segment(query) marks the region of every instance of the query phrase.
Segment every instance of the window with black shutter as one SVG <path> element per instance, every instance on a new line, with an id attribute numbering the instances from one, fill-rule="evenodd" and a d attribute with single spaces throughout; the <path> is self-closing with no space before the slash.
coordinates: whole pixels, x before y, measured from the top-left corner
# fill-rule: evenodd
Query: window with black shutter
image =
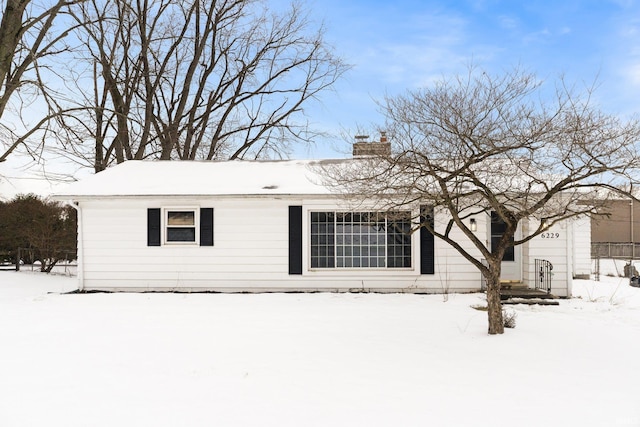
<path id="1" fill-rule="evenodd" d="M 420 232 L 420 274 L 435 274 L 435 242 L 434 235 L 425 227 L 421 225 Z M 420 206 L 420 220 L 421 224 L 428 224 L 433 228 L 434 222 L 434 215 L 433 206 Z"/>
<path id="2" fill-rule="evenodd" d="M 214 229 L 213 225 L 214 215 L 214 208 L 173 207 L 169 208 L 149 208 L 147 211 L 147 246 L 175 245 L 190 245 L 213 246 L 214 242 Z"/>
<path id="3" fill-rule="evenodd" d="M 149 208 L 147 211 L 147 246 L 161 246 L 161 208 Z"/>
<path id="4" fill-rule="evenodd" d="M 213 226 L 214 212 L 213 208 L 200 208 L 200 246 L 214 246 L 214 237 Z"/>
<path id="5" fill-rule="evenodd" d="M 294 275 L 302 275 L 302 215 L 302 206 L 289 206 L 288 222 L 289 228 L 289 274 Z"/>

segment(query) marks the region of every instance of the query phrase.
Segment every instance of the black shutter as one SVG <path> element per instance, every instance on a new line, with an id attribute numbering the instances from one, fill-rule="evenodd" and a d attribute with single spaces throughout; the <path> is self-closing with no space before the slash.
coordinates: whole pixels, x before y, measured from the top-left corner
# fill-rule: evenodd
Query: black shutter
<path id="1" fill-rule="evenodd" d="M 213 246 L 214 243 L 213 238 L 214 237 L 213 230 L 213 226 L 214 208 L 200 208 L 200 246 Z"/>
<path id="2" fill-rule="evenodd" d="M 420 274 L 435 274 L 435 246 L 434 235 L 424 227 L 420 227 Z M 434 223 L 434 216 L 433 207 L 424 205 L 425 206 L 420 206 L 420 220 L 421 224 L 429 223 L 432 227 Z"/>
<path id="3" fill-rule="evenodd" d="M 149 208 L 147 214 L 147 246 L 161 246 L 161 213 L 159 208 Z"/>
<path id="4" fill-rule="evenodd" d="M 302 275 L 302 206 L 289 206 L 289 274 L 294 275 Z"/>

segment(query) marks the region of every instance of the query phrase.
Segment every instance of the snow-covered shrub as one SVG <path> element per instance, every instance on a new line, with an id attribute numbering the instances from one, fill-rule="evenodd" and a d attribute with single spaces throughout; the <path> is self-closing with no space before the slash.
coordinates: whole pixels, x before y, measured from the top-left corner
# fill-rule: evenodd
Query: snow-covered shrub
<path id="1" fill-rule="evenodd" d="M 503 314 L 503 324 L 505 328 L 515 328 L 516 324 L 517 313 L 515 311 L 511 310 L 503 309 L 502 316 Z"/>

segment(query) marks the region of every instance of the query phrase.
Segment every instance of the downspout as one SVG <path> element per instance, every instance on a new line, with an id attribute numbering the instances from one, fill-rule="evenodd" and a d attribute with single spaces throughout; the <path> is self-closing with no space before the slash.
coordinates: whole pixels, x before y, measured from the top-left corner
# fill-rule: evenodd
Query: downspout
<path id="1" fill-rule="evenodd" d="M 72 207 L 76 210 L 77 214 L 77 231 L 78 235 L 77 242 L 77 268 L 78 290 L 83 292 L 84 288 L 84 279 L 83 256 L 83 247 L 84 235 L 83 230 L 82 211 L 78 202 L 68 201 L 67 200 L 66 204 Z"/>
<path id="2" fill-rule="evenodd" d="M 573 279 L 575 271 L 575 230 L 577 221 L 574 217 L 570 222 L 566 224 L 567 231 L 566 236 L 566 255 L 567 259 L 566 266 L 567 294 L 567 298 L 572 298 Z"/>

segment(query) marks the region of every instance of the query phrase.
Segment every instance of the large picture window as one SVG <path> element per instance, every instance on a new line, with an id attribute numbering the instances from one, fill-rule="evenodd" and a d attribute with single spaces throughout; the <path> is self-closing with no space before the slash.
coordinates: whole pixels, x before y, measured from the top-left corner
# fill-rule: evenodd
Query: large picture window
<path id="1" fill-rule="evenodd" d="M 411 221 L 409 212 L 396 212 L 387 214 L 375 212 L 311 212 L 311 268 L 411 268 Z"/>

